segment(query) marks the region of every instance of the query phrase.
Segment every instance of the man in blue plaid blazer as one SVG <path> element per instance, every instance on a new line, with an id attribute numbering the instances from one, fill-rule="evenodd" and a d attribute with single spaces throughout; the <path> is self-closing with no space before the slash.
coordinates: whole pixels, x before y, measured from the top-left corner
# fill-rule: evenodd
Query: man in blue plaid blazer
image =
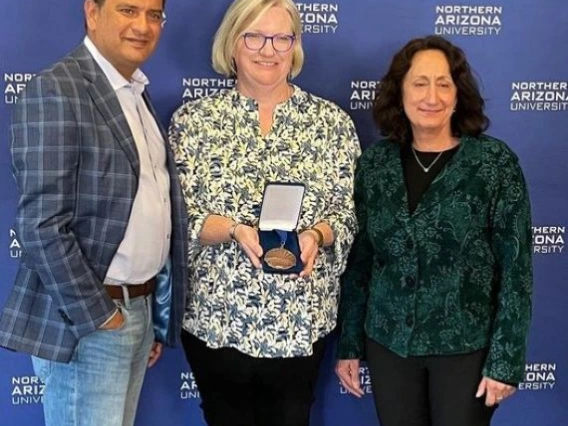
<path id="1" fill-rule="evenodd" d="M 134 424 L 135 412 L 146 368 L 159 358 L 162 344 L 174 345 L 179 335 L 183 313 L 187 250 L 187 218 L 173 156 L 162 128 L 145 90 L 148 80 L 138 67 L 154 52 L 164 21 L 164 0 L 85 0 L 87 37 L 75 51 L 38 75 L 30 82 L 15 109 L 11 128 L 13 172 L 20 192 L 17 225 L 24 252 L 14 287 L 0 318 L 0 346 L 31 354 L 36 374 L 45 381 L 44 408 L 46 424 L 52 426 L 130 426 Z"/>

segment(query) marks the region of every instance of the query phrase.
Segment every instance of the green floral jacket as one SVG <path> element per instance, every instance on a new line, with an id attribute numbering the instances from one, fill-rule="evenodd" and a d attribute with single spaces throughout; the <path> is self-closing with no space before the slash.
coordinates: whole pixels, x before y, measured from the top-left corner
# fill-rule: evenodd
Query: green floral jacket
<path id="1" fill-rule="evenodd" d="M 532 279 L 530 205 L 525 181 L 516 156 L 503 142 L 485 135 L 477 138 L 463 137 L 457 152 L 435 179 L 420 201 L 414 213 L 410 216 L 400 156 L 400 146 L 388 141 L 383 141 L 365 151 L 360 159 L 355 180 L 355 199 L 360 231 L 351 252 L 347 270 L 343 276 L 340 309 L 340 340 L 338 346 L 338 359 L 363 358 L 365 335 L 402 356 L 470 353 L 482 348 L 489 348 L 482 375 L 506 382 L 517 383 L 523 380 L 527 334 L 530 320 Z"/>

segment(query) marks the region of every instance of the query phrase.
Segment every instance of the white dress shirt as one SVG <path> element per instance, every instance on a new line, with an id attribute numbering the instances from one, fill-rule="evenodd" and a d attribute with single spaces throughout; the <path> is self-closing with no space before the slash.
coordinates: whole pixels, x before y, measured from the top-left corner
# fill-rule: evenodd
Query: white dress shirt
<path id="1" fill-rule="evenodd" d="M 128 225 L 123 239 L 112 261 L 104 281 L 107 284 L 141 284 L 155 276 L 164 266 L 169 254 L 171 231 L 171 215 L 169 175 L 166 165 L 165 142 L 154 118 L 150 112 L 142 96 L 144 90 L 149 81 L 139 68 L 134 72 L 130 81 L 124 78 L 116 69 L 98 50 L 87 36 L 84 43 L 108 79 L 117 96 L 128 123 L 137 148 L 140 165 L 139 185 L 134 201 Z"/>

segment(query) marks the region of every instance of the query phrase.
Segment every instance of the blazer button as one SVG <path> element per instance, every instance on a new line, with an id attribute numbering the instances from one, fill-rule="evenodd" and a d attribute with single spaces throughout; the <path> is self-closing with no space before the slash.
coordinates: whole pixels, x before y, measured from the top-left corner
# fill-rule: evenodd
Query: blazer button
<path id="1" fill-rule="evenodd" d="M 405 320 L 405 322 L 408 327 L 412 327 L 414 325 L 414 321 L 412 316 L 410 315 L 408 315 Z"/>
<path id="2" fill-rule="evenodd" d="M 405 280 L 407 287 L 412 288 L 415 286 L 415 279 L 413 277 L 409 276 L 408 275 L 405 279 Z"/>
<path id="3" fill-rule="evenodd" d="M 74 325 L 74 323 L 69 317 L 66 312 L 62 309 L 58 309 L 58 311 L 64 322 L 68 325 Z"/>

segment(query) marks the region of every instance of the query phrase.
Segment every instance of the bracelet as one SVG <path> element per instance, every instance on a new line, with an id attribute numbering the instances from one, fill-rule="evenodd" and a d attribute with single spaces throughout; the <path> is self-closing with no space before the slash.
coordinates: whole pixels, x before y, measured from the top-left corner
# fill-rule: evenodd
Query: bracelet
<path id="1" fill-rule="evenodd" d="M 324 240 L 324 236 L 322 232 L 318 229 L 314 227 L 310 228 L 308 228 L 301 232 L 312 231 L 313 231 L 316 233 L 317 237 L 317 246 L 321 248 L 322 246 L 323 248 Z"/>
<path id="2" fill-rule="evenodd" d="M 229 235 L 231 239 L 232 240 L 236 241 L 235 237 L 235 233 L 238 226 L 242 225 L 242 223 L 240 223 L 234 222 L 229 229 Z"/>

